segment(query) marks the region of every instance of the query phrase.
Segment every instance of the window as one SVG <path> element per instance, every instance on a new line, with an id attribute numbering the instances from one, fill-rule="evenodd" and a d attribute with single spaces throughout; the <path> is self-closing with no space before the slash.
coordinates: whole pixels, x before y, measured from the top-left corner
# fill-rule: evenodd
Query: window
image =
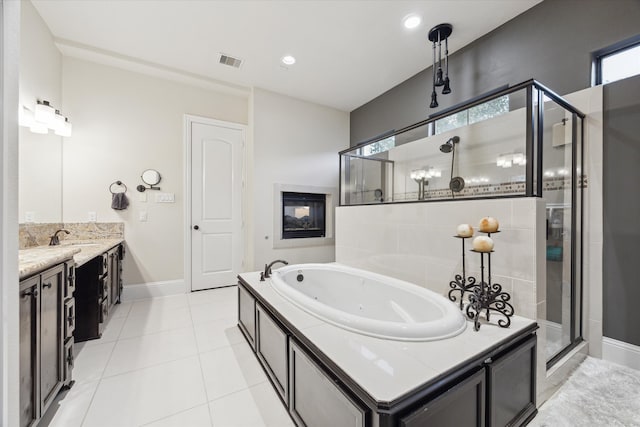
<path id="1" fill-rule="evenodd" d="M 505 95 L 452 115 L 446 117 L 435 122 L 435 134 L 439 134 L 445 132 L 485 120 L 504 114 L 509 112 L 509 96 Z"/>
<path id="2" fill-rule="evenodd" d="M 595 71 L 596 73 L 595 84 L 606 84 L 640 74 L 640 41 L 637 37 L 631 40 L 627 40 L 600 51 L 595 54 Z"/>
<path id="3" fill-rule="evenodd" d="M 395 136 L 391 136 L 391 137 L 381 140 L 363 147 L 361 155 L 365 156 L 369 156 L 387 151 L 394 147 L 395 147 Z"/>

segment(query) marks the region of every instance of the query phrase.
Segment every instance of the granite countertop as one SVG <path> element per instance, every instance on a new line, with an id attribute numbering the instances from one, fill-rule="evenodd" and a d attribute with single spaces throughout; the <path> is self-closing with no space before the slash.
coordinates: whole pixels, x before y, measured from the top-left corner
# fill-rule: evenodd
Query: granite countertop
<path id="1" fill-rule="evenodd" d="M 81 266 L 90 260 L 116 246 L 124 241 L 123 239 L 94 239 L 92 240 L 63 240 L 60 245 L 54 246 L 39 246 L 32 248 L 24 249 L 19 251 L 19 278 L 22 279 L 40 272 L 67 259 L 72 258 L 77 266 Z"/>

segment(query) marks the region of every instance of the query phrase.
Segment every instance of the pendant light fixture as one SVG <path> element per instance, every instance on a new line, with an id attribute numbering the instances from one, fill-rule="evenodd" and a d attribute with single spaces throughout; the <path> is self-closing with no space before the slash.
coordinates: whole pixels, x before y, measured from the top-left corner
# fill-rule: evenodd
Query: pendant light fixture
<path id="1" fill-rule="evenodd" d="M 431 97 L 430 109 L 438 107 L 437 96 L 435 89 L 437 87 L 443 86 L 442 94 L 451 94 L 450 81 L 448 74 L 448 38 L 452 32 L 452 24 L 443 23 L 434 27 L 429 31 L 428 38 L 432 43 L 433 61 L 432 74 L 433 72 L 433 87 Z M 442 43 L 444 42 L 445 46 L 444 67 L 444 73 L 443 71 Z M 438 49 L 436 58 L 436 44 Z"/>

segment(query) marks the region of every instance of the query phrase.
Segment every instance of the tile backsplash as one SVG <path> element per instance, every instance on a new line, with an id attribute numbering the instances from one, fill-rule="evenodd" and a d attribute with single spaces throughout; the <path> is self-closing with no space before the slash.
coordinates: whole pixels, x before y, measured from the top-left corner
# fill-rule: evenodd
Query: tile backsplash
<path id="1" fill-rule="evenodd" d="M 492 255 L 492 283 L 499 283 L 512 297 L 511 302 L 517 315 L 533 319 L 537 317 L 537 304 L 545 298 L 545 278 L 540 276 L 541 269 L 536 267 L 536 260 L 542 256 L 537 246 L 539 240 L 544 238 L 544 209 L 539 198 L 512 198 L 508 199 L 456 201 L 339 207 L 336 212 L 336 262 L 394 277 L 425 287 L 446 296 L 456 274 L 462 274 L 462 241 L 455 237 L 457 224 L 468 223 L 475 227 L 483 216 L 493 216 L 500 221 L 500 233 L 492 235 L 495 245 L 495 251 Z M 480 255 L 470 252 L 472 239 L 466 239 L 466 274 L 480 279 Z M 545 262 L 543 250 L 541 263 Z M 539 244 L 544 247 L 544 239 Z"/>
<path id="2" fill-rule="evenodd" d="M 19 248 L 24 249 L 37 246 L 48 245 L 51 237 L 58 229 L 67 229 L 71 234 L 59 233 L 60 240 L 68 239 L 79 240 L 108 239 L 107 238 L 124 238 L 124 223 L 107 223 L 89 222 L 87 223 L 34 223 L 20 224 L 19 229 Z"/>

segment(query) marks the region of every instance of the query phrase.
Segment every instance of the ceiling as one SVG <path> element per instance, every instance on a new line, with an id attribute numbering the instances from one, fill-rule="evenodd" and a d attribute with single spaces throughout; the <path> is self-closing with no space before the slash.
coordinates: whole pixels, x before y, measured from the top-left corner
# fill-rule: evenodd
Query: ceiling
<path id="1" fill-rule="evenodd" d="M 449 52 L 454 52 L 533 6 L 542 0 L 475 0 L 403 1 L 307 0 L 285 1 L 256 0 L 252 1 L 194 0 L 55 0 L 32 0 L 34 5 L 52 32 L 62 53 L 149 73 L 186 77 L 229 90 L 248 93 L 250 87 L 257 87 L 346 111 L 351 111 L 426 68 L 431 64 L 431 47 L 427 40 L 428 29 L 444 21 L 453 24 L 453 33 L 449 40 Z M 244 60 L 240 70 L 218 64 L 219 52 Z M 423 22 L 417 29 L 407 30 L 401 20 L 410 13 L 421 15 Z M 296 57 L 297 63 L 287 68 L 279 61 L 287 53 Z"/>

